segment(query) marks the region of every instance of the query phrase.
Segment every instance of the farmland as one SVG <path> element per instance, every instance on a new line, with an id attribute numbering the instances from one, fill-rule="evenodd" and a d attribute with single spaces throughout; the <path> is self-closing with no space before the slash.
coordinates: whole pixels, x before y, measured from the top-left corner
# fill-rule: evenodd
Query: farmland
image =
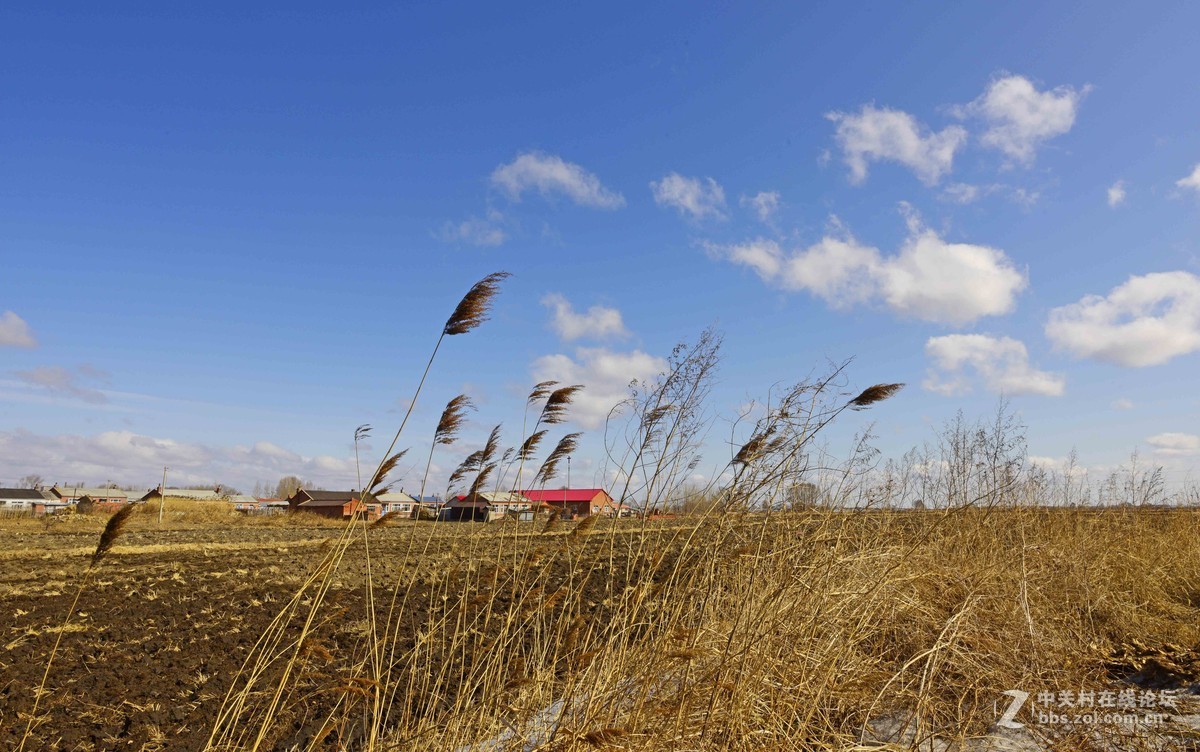
<path id="1" fill-rule="evenodd" d="M 923 737 L 962 741 L 996 732 L 996 701 L 1005 690 L 1180 691 L 1174 721 L 1138 731 L 1117 724 L 1028 729 L 1019 733 L 1081 749 L 1128 749 L 1135 737 L 1187 749 L 1188 690 L 1200 682 L 1200 541 L 1196 510 L 963 509 L 858 513 L 815 510 L 774 515 L 710 515 L 655 522 L 594 520 L 588 523 L 398 524 L 374 529 L 333 525 L 178 516 L 160 529 L 148 509 L 134 516 L 108 556 L 89 573 L 88 563 L 105 519 L 81 517 L 53 523 L 6 520 L 0 579 L 0 747 L 16 748 L 32 719 L 28 750 L 154 750 L 259 749 L 520 749 L 529 738 L 557 749 L 838 749 L 885 736 L 890 722 L 895 744 Z M 30 714 L 52 647 L 61 637 L 35 717 Z"/>

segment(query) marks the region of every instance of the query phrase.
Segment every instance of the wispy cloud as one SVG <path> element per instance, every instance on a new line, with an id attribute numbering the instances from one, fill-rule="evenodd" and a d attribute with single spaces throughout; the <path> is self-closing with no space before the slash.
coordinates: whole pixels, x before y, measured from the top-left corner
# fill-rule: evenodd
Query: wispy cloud
<path id="1" fill-rule="evenodd" d="M 651 182 L 650 186 L 656 203 L 661 206 L 673 207 L 681 213 L 695 220 L 711 217 L 720 219 L 725 217 L 725 196 L 723 188 L 711 177 L 703 178 L 685 177 L 673 171 L 658 181 Z"/>
<path id="2" fill-rule="evenodd" d="M 527 152 L 519 155 L 514 161 L 496 168 L 491 175 L 491 183 L 514 200 L 519 200 L 525 192 L 533 190 L 545 197 L 565 196 L 577 205 L 605 209 L 616 209 L 625 206 L 625 199 L 621 194 L 604 187 L 598 177 L 576 164 L 565 161 L 561 157 L 537 152 Z"/>
<path id="3" fill-rule="evenodd" d="M 1107 203 L 1110 208 L 1116 208 L 1125 203 L 1127 196 L 1125 185 L 1123 180 L 1119 180 L 1107 189 Z"/>
<path id="4" fill-rule="evenodd" d="M 1156 453 L 1169 456 L 1191 456 L 1200 455 L 1200 435 L 1172 432 L 1166 432 L 1147 438 L 1147 443 L 1151 445 Z"/>
<path id="5" fill-rule="evenodd" d="M 121 483 L 151 485 L 156 479 L 147 477 L 147 468 L 170 467 L 171 483 L 182 484 L 222 482 L 245 491 L 261 480 L 274 480 L 285 475 L 296 475 L 329 487 L 350 487 L 355 479 L 353 457 L 340 458 L 326 455 L 304 456 L 268 441 L 260 441 L 250 445 L 223 446 L 180 441 L 168 438 L 148 436 L 127 431 L 109 431 L 89 436 L 72 434 L 42 435 L 23 429 L 0 432 L 0 477 L 15 477 L 34 472 L 54 481 L 111 480 Z"/>
<path id="6" fill-rule="evenodd" d="M 13 311 L 5 311 L 0 317 L 0 346 L 28 348 L 33 348 L 37 344 L 32 332 L 27 323 Z"/>
<path id="7" fill-rule="evenodd" d="M 107 373 L 86 365 L 81 365 L 72 370 L 59 366 L 42 366 L 27 370 L 15 371 L 14 375 L 26 384 L 43 389 L 53 394 L 81 400 L 88 403 L 99 404 L 107 403 L 108 399 L 104 393 L 88 385 L 88 382 L 103 382 L 107 380 Z"/>
<path id="8" fill-rule="evenodd" d="M 544 296 L 541 303 L 552 310 L 551 326 L 565 342 L 583 338 L 596 339 L 619 338 L 628 336 L 620 311 L 614 308 L 597 305 L 591 307 L 584 313 L 576 312 L 571 304 L 563 295 L 555 293 Z"/>
<path id="9" fill-rule="evenodd" d="M 494 210 L 490 210 L 485 218 L 471 217 L 461 222 L 446 222 L 438 234 L 438 238 L 449 243 L 462 243 L 478 246 L 497 246 L 503 244 L 507 238 L 507 234 L 502 224 L 504 219 L 503 214 Z"/>
<path id="10" fill-rule="evenodd" d="M 1197 164 L 1191 174 L 1175 182 L 1177 187 L 1195 190 L 1200 193 L 1200 164 Z"/>
<path id="11" fill-rule="evenodd" d="M 751 207 L 760 222 L 769 223 L 773 218 L 780 205 L 781 197 L 778 192 L 769 191 L 762 191 L 753 196 L 741 196 L 740 205 L 744 207 Z"/>

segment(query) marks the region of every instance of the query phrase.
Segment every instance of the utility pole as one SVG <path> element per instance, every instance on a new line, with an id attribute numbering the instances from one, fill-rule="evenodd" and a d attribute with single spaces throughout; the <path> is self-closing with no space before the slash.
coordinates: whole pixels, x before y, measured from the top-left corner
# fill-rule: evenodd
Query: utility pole
<path id="1" fill-rule="evenodd" d="M 564 511 L 567 507 L 567 494 L 570 487 L 570 480 L 571 458 L 569 454 L 567 457 L 567 480 L 566 489 L 564 489 Z"/>
<path id="2" fill-rule="evenodd" d="M 169 468 L 164 465 L 162 483 L 160 486 L 160 501 L 158 519 L 158 524 L 161 526 L 163 522 L 163 511 L 165 504 L 166 475 Z"/>

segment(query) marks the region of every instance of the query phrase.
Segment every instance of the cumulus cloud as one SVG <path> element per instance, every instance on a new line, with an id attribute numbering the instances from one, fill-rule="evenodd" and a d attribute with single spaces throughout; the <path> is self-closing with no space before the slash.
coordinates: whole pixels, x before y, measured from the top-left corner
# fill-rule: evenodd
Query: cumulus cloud
<path id="1" fill-rule="evenodd" d="M 170 466 L 169 484 L 176 485 L 220 482 L 245 491 L 261 480 L 273 480 L 286 475 L 296 475 L 326 487 L 349 488 L 355 483 L 354 457 L 340 458 L 325 455 L 306 457 L 264 440 L 248 446 L 217 446 L 138 434 L 127 431 L 110 431 L 88 436 L 68 434 L 42 435 L 23 429 L 0 432 L 0 477 L 15 478 L 33 472 L 55 481 L 95 481 L 111 480 L 125 484 L 143 484 L 148 488 L 159 481 L 147 469 Z"/>
<path id="2" fill-rule="evenodd" d="M 1086 357 L 1129 367 L 1160 365 L 1176 357 L 1200 350 L 1200 278 L 1188 272 L 1178 271 L 1134 276 L 1105 296 L 1088 295 L 1076 303 L 1051 310 L 1045 329 L 1046 335 L 1056 346 L 1078 357 Z"/>
<path id="3" fill-rule="evenodd" d="M 925 351 L 933 364 L 924 383 L 926 389 L 948 395 L 969 392 L 971 388 L 971 373 L 979 378 L 987 390 L 1003 394 L 1032 394 L 1046 396 L 1062 396 L 1066 383 L 1061 375 L 1039 370 L 1030 364 L 1027 349 L 1023 343 L 1013 338 L 974 334 L 933 337 L 926 342 Z"/>
<path id="4" fill-rule="evenodd" d="M 1113 409 L 1120 410 L 1130 410 L 1135 406 L 1133 402 L 1126 398 L 1118 398 L 1112 402 Z"/>
<path id="5" fill-rule="evenodd" d="M 616 209 L 625 205 L 625 199 L 621 194 L 610 190 L 603 186 L 598 177 L 576 164 L 567 162 L 560 157 L 537 152 L 528 152 L 519 155 L 513 162 L 497 167 L 491 175 L 491 184 L 505 192 L 512 200 L 519 200 L 526 191 L 535 190 L 545 197 L 564 195 L 577 205 L 606 209 Z"/>
<path id="6" fill-rule="evenodd" d="M 587 429 L 598 429 L 604 424 L 612 408 L 628 397 L 628 387 L 631 381 L 649 379 L 665 371 L 669 366 L 665 359 L 637 350 L 629 352 L 616 352 L 603 348 L 576 348 L 573 358 L 565 354 L 546 355 L 536 359 L 530 368 L 535 381 L 554 380 L 566 384 L 582 384 L 586 387 L 577 396 L 570 410 L 570 417 L 573 422 Z"/>
<path id="7" fill-rule="evenodd" d="M 1127 196 L 1123 180 L 1119 180 L 1107 189 L 1107 203 L 1110 208 L 1116 208 L 1124 204 Z"/>
<path id="8" fill-rule="evenodd" d="M 471 217 L 459 223 L 449 222 L 445 223 L 438 235 L 439 239 L 449 243 L 463 243 L 479 246 L 497 246 L 503 244 L 507 238 L 507 234 L 501 224 L 503 217 L 501 213 L 489 210 L 487 218 Z"/>
<path id="9" fill-rule="evenodd" d="M 720 219 L 725 217 L 725 197 L 723 188 L 712 178 L 691 178 L 672 172 L 658 181 L 652 181 L 650 185 L 655 201 L 658 205 L 672 207 L 695 220 L 699 220 L 709 216 Z"/>
<path id="10" fill-rule="evenodd" d="M 1198 163 L 1190 175 L 1176 181 L 1176 186 L 1183 188 L 1188 188 L 1200 192 L 1200 163 Z"/>
<path id="11" fill-rule="evenodd" d="M 1200 455 L 1200 435 L 1172 432 L 1168 432 L 1149 437 L 1146 442 L 1151 445 L 1157 454 L 1172 456 L 1187 456 Z"/>
<path id="12" fill-rule="evenodd" d="M 1000 151 L 1012 159 L 1024 164 L 1031 164 L 1034 160 L 1037 147 L 1049 139 L 1067 133 L 1074 124 L 1078 108 L 1089 87 L 1078 90 L 1064 85 L 1051 90 L 1039 91 L 1029 79 L 1018 75 L 1007 75 L 994 79 L 978 100 L 958 109 L 959 115 L 980 117 L 987 122 L 987 128 L 980 138 L 983 145 Z"/>
<path id="13" fill-rule="evenodd" d="M 540 303 L 552 310 L 551 326 L 565 342 L 583 338 L 602 339 L 628 336 L 620 311 L 614 308 L 597 305 L 591 307 L 584 313 L 576 312 L 569 301 L 562 294 L 547 294 Z"/>
<path id="14" fill-rule="evenodd" d="M 786 251 L 777 241 L 760 239 L 733 246 L 707 245 L 711 253 L 754 270 L 765 282 L 792 291 L 804 290 L 821 298 L 837 309 L 867 302 L 880 301 L 901 316 L 954 325 L 964 325 L 982 317 L 1005 314 L 1013 310 L 1017 294 L 1027 285 L 1026 279 L 1002 251 L 985 246 L 948 242 L 910 216 L 908 237 L 896 255 L 887 256 L 847 234 L 827 236 L 807 248 Z"/>
<path id="15" fill-rule="evenodd" d="M 69 369 L 59 366 L 40 366 L 29 370 L 15 371 L 15 375 L 26 384 L 46 390 L 54 394 L 82 400 L 94 404 L 101 404 L 108 401 L 104 393 L 88 385 L 87 382 L 106 381 L 107 374 L 86 364 L 73 369 Z"/>
<path id="16" fill-rule="evenodd" d="M 5 311 L 0 318 L 0 346 L 31 348 L 36 346 L 36 341 L 28 324 L 20 317 L 12 311 Z"/>
<path id="17" fill-rule="evenodd" d="M 753 210 L 760 221 L 766 223 L 770 221 L 780 205 L 781 195 L 777 192 L 760 192 L 753 197 L 745 196 L 740 197 L 740 206 L 749 207 Z"/>
<path id="18" fill-rule="evenodd" d="M 955 154 L 967 141 L 967 131 L 959 125 L 952 125 L 935 134 L 911 115 L 902 111 L 865 105 L 858 114 L 836 112 L 828 113 L 826 117 L 836 124 L 835 138 L 842 149 L 845 161 L 850 169 L 850 181 L 859 185 L 866 179 L 870 162 L 885 160 L 899 163 L 911 169 L 924 184 L 933 185 L 950 172 Z"/>

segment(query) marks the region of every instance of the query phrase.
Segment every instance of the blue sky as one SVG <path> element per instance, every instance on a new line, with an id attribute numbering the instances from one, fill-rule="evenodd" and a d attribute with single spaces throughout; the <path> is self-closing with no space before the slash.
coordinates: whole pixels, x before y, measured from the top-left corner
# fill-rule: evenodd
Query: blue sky
<path id="1" fill-rule="evenodd" d="M 246 488 L 293 472 L 330 487 L 352 484 L 354 426 L 393 430 L 439 328 L 474 280 L 500 268 L 513 273 L 486 328 L 448 342 L 402 444 L 419 451 L 446 400 L 465 389 L 481 407 L 463 450 L 503 420 L 509 442 L 518 442 L 523 395 L 538 378 L 578 379 L 590 387 L 576 424 L 588 433 L 575 468 L 586 474 L 598 452 L 598 416 L 628 378 L 650 375 L 675 343 L 715 324 L 725 335 L 725 358 L 713 405 L 724 412 L 834 360 L 852 358 L 851 387 L 901 380 L 910 386 L 880 410 L 847 418 L 829 437 L 837 445 L 874 420 L 884 454 L 899 455 L 956 410 L 986 416 L 1003 392 L 1028 425 L 1031 454 L 1060 459 L 1075 446 L 1086 465 L 1111 468 L 1137 449 L 1184 482 L 1200 458 L 1200 400 L 1193 391 L 1200 348 L 1200 100 L 1195 95 L 1197 5 L 997 3 L 724 7 L 689 4 L 506 7 L 493 4 L 342 9 L 299 4 L 252 10 L 216 3 L 193 9 L 116 3 L 79 10 L 8 4 L 0 13 L 0 308 L 0 483 L 34 472 L 49 479 L 153 484 L 166 464 L 177 482 L 225 481 Z M 716 467 L 726 449 L 716 442 L 708 453 Z"/>

